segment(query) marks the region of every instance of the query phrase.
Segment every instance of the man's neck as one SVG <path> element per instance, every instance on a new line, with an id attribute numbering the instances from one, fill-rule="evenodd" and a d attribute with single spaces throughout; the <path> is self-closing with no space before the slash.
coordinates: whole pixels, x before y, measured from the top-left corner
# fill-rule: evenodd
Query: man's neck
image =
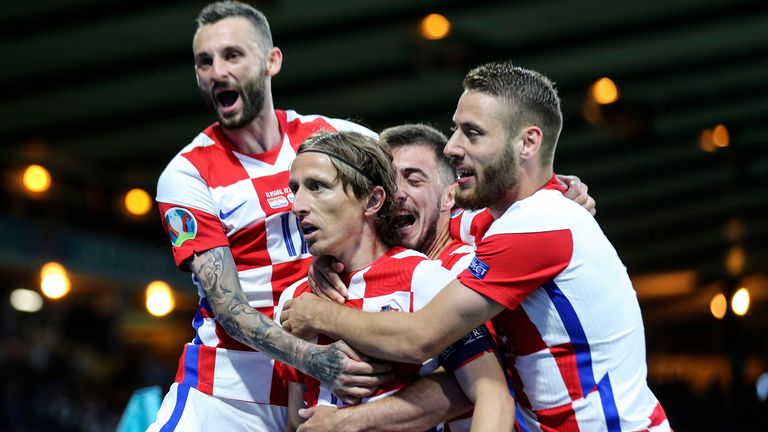
<path id="1" fill-rule="evenodd" d="M 437 234 L 434 240 L 425 252 L 430 259 L 434 260 L 438 258 L 452 240 L 449 227 L 449 219 L 444 221 L 440 221 L 438 227 Z"/>
<path id="2" fill-rule="evenodd" d="M 382 242 L 375 234 L 375 228 L 371 226 L 368 232 L 364 232 L 360 237 L 360 241 L 352 247 L 350 247 L 348 253 L 343 253 L 335 257 L 340 262 L 344 265 L 345 273 L 351 273 L 369 266 L 388 251 L 390 247 Z"/>
<path id="3" fill-rule="evenodd" d="M 265 104 L 265 106 L 257 117 L 249 124 L 243 127 L 235 129 L 231 129 L 221 128 L 224 134 L 238 151 L 245 154 L 261 154 L 279 145 L 281 141 L 281 134 L 278 119 L 271 104 Z"/>
<path id="4" fill-rule="evenodd" d="M 497 201 L 497 204 L 487 207 L 494 219 L 498 219 L 515 203 L 531 196 L 547 184 L 552 177 L 553 171 L 551 167 L 547 168 L 540 168 L 534 169 L 529 172 L 524 170 L 521 176 L 520 181 L 516 188 L 509 190 L 506 195 Z"/>

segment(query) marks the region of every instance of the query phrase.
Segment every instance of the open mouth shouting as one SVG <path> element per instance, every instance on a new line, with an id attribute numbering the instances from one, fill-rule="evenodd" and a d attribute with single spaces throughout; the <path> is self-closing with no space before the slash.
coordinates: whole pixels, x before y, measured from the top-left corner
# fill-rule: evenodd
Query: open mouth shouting
<path id="1" fill-rule="evenodd" d="M 242 105 L 242 99 L 239 92 L 235 89 L 227 88 L 214 88 L 213 93 L 213 99 L 216 104 L 217 110 L 224 115 L 231 115 L 240 109 Z"/>
<path id="2" fill-rule="evenodd" d="M 403 207 L 397 211 L 397 218 L 396 223 L 399 230 L 403 230 L 408 228 L 415 224 L 417 218 L 415 212 L 411 209 Z"/>

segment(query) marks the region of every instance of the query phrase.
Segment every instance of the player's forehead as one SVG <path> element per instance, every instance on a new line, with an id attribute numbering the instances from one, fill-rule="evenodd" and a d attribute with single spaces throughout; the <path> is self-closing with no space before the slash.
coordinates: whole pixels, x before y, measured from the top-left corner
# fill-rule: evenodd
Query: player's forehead
<path id="1" fill-rule="evenodd" d="M 204 25 L 198 28 L 193 39 L 193 50 L 196 55 L 200 53 L 218 50 L 228 47 L 253 47 L 258 46 L 261 41 L 258 32 L 250 21 L 243 17 L 228 17 L 212 23 Z"/>
<path id="2" fill-rule="evenodd" d="M 418 170 L 431 173 L 437 170 L 438 161 L 434 151 L 429 145 L 420 143 L 415 143 L 397 146 L 392 149 L 393 164 L 399 172 L 405 170 Z"/>
<path id="3" fill-rule="evenodd" d="M 454 123 L 458 126 L 466 125 L 471 126 L 476 126 L 486 129 L 497 127 L 502 125 L 502 119 L 507 110 L 503 98 L 478 91 L 466 90 L 461 96 L 458 102 L 453 118 Z"/>
<path id="4" fill-rule="evenodd" d="M 332 182 L 338 177 L 338 173 L 329 156 L 321 153 L 309 152 L 298 154 L 291 167 L 289 183 L 295 183 L 305 181 L 310 179 L 327 182 Z"/>

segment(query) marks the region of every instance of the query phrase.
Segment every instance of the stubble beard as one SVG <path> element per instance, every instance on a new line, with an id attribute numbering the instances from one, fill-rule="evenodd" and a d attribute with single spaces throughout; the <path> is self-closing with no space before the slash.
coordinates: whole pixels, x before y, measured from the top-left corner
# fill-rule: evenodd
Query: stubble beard
<path id="1" fill-rule="evenodd" d="M 210 92 L 201 92 L 204 100 L 207 105 L 212 108 L 221 126 L 226 129 L 237 129 L 242 128 L 248 125 L 258 116 L 264 105 L 265 101 L 265 77 L 261 73 L 259 78 L 249 81 L 242 86 L 236 86 L 235 90 L 238 94 L 243 106 L 241 114 L 236 112 L 224 114 L 220 113 L 218 109 L 218 103 Z"/>
<path id="2" fill-rule="evenodd" d="M 508 191 L 517 187 L 518 183 L 519 164 L 513 146 L 507 142 L 499 158 L 493 158 L 491 162 L 475 174 L 475 184 L 471 192 L 460 188 L 456 191 L 455 201 L 457 206 L 469 210 L 477 210 L 492 206 L 506 195 Z"/>

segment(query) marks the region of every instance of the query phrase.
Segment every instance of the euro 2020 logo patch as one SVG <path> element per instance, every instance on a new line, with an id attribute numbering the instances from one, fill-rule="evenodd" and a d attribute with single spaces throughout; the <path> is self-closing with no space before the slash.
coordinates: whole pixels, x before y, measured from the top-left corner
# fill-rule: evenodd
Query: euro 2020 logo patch
<path id="1" fill-rule="evenodd" d="M 197 224 L 196 220 L 190 211 L 186 209 L 178 207 L 174 207 L 165 212 L 164 216 L 166 224 L 166 228 L 169 234 L 173 246 L 178 247 L 182 245 L 187 240 L 194 239 L 197 233 Z"/>

